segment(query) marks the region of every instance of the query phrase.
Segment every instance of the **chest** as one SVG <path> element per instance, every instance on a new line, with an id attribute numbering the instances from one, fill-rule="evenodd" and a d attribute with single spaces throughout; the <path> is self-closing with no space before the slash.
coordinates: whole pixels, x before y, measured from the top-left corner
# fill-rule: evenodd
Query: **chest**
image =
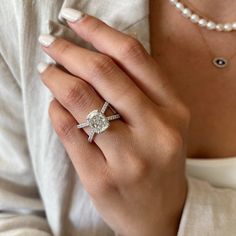
<path id="1" fill-rule="evenodd" d="M 190 125 L 188 145 L 188 156 L 192 157 L 201 158 L 221 157 L 232 156 L 236 154 L 236 61 L 236 56 L 231 59 L 228 67 L 223 69 L 219 69 L 212 64 L 213 57 L 212 53 L 218 56 L 232 57 L 232 54 L 236 54 L 236 33 L 223 33 L 211 32 L 207 30 L 201 30 L 201 36 L 196 26 L 186 19 L 167 1 L 151 1 L 151 15 L 150 19 L 151 27 L 151 36 L 152 54 L 167 75 L 176 91 L 189 108 L 192 114 L 192 120 Z M 204 39 L 208 40 L 205 43 Z"/>

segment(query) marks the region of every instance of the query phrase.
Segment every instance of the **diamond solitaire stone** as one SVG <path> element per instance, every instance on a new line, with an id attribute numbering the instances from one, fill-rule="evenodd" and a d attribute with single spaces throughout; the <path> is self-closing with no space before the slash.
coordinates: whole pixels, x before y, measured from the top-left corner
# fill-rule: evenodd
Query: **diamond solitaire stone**
<path id="1" fill-rule="evenodd" d="M 100 134 L 109 128 L 110 124 L 110 121 L 113 121 L 121 118 L 119 114 L 117 113 L 110 116 L 106 116 L 105 113 L 109 106 L 113 112 L 115 112 L 113 108 L 110 106 L 108 102 L 105 102 L 100 111 L 96 110 L 93 111 L 88 114 L 87 117 L 86 122 L 82 123 L 77 125 L 77 128 L 81 129 L 86 127 L 90 127 L 91 129 L 89 133 L 88 141 L 91 142 L 92 142 L 95 134 Z"/>
<path id="2" fill-rule="evenodd" d="M 96 133 L 99 134 L 103 132 L 107 129 L 108 129 L 109 125 L 110 125 L 108 120 L 106 116 L 97 110 L 93 110 L 87 117 L 87 121 L 92 130 Z"/>

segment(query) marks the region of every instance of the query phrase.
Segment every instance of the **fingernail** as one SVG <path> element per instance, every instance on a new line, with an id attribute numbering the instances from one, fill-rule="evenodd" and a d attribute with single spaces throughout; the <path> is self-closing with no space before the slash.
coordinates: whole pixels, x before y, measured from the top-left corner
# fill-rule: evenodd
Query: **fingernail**
<path id="1" fill-rule="evenodd" d="M 63 8 L 61 12 L 61 16 L 70 22 L 75 22 L 81 20 L 84 16 L 85 14 L 83 12 L 70 8 Z"/>
<path id="2" fill-rule="evenodd" d="M 40 35 L 38 39 L 39 43 L 46 47 L 49 47 L 56 39 L 54 36 L 50 35 Z"/>
<path id="3" fill-rule="evenodd" d="M 52 102 L 55 98 L 56 97 L 52 94 L 50 94 L 49 97 L 49 101 Z"/>
<path id="4" fill-rule="evenodd" d="M 49 66 L 49 64 L 44 62 L 40 62 L 37 66 L 37 69 L 40 74 L 44 72 Z"/>

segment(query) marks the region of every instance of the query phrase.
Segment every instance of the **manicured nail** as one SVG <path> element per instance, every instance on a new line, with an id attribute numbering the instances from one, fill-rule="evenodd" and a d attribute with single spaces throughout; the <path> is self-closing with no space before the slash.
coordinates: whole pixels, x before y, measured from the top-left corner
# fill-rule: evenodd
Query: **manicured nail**
<path id="1" fill-rule="evenodd" d="M 44 62 L 40 62 L 37 66 L 37 69 L 40 74 L 44 72 L 49 66 L 49 64 Z"/>
<path id="2" fill-rule="evenodd" d="M 84 16 L 85 14 L 83 12 L 70 8 L 63 8 L 61 12 L 61 16 L 70 22 L 75 22 L 81 20 Z"/>
<path id="3" fill-rule="evenodd" d="M 55 98 L 56 97 L 52 94 L 50 94 L 49 97 L 49 101 L 52 102 Z"/>
<path id="4" fill-rule="evenodd" d="M 46 47 L 49 47 L 56 39 L 54 36 L 50 35 L 40 35 L 38 39 L 39 43 Z"/>

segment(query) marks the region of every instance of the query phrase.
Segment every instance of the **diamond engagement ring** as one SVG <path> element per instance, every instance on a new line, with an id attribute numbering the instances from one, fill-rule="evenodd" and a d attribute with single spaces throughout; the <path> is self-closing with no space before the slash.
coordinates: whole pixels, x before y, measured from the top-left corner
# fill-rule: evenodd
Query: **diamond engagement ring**
<path id="1" fill-rule="evenodd" d="M 80 128 L 90 127 L 91 129 L 90 134 L 89 132 L 88 140 L 90 143 L 92 142 L 95 135 L 96 134 L 100 134 L 106 130 L 107 130 L 110 125 L 110 121 L 115 120 L 120 118 L 120 116 L 119 114 L 115 114 L 107 117 L 106 118 L 105 113 L 109 106 L 110 106 L 108 102 L 105 102 L 101 110 L 100 111 L 96 110 L 93 111 L 88 114 L 87 117 L 86 122 L 82 123 L 77 125 L 77 128 L 82 129 Z M 113 108 L 112 110 L 112 107 L 110 107 L 113 112 L 115 112 Z"/>

